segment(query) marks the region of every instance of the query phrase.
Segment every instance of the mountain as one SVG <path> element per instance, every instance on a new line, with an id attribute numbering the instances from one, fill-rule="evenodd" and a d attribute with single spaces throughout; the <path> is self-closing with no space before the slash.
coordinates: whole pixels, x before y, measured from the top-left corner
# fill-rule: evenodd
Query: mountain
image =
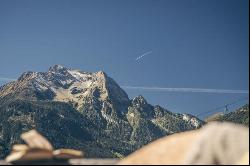
<path id="1" fill-rule="evenodd" d="M 173 113 L 159 106 L 153 106 L 147 103 L 143 96 L 138 96 L 131 100 L 115 81 L 102 71 L 92 73 L 69 69 L 59 65 L 55 65 L 46 72 L 25 72 L 15 81 L 0 87 L 0 157 L 6 156 L 10 151 L 12 144 L 21 143 L 20 134 L 31 129 L 35 129 L 48 138 L 55 148 L 72 148 L 85 151 L 88 157 L 122 157 L 127 155 L 144 145 L 163 136 L 183 131 L 196 129 L 202 126 L 204 122 L 193 116 L 188 114 Z"/>
<path id="2" fill-rule="evenodd" d="M 249 126 L 249 105 L 247 104 L 243 106 L 236 110 L 235 111 L 224 114 L 225 113 L 219 113 L 211 116 L 206 119 L 207 122 L 216 121 L 224 121 L 240 124 L 247 126 Z"/>

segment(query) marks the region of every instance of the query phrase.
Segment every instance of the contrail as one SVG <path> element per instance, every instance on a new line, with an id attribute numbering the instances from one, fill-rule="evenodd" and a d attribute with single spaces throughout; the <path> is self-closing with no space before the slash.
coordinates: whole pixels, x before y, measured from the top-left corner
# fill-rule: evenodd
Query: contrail
<path id="1" fill-rule="evenodd" d="M 18 80 L 13 78 L 0 77 L 0 81 L 13 81 Z"/>
<path id="2" fill-rule="evenodd" d="M 249 91 L 247 90 L 236 90 L 220 89 L 212 89 L 196 88 L 173 88 L 157 87 L 142 87 L 126 86 L 121 86 L 122 88 L 127 89 L 144 90 L 158 91 L 165 92 L 183 92 L 200 93 L 209 93 L 226 94 L 249 94 Z"/>
<path id="3" fill-rule="evenodd" d="M 220 89 L 214 89 L 196 88 L 175 88 L 157 87 L 151 87 L 127 86 L 120 86 L 125 89 L 143 90 L 155 91 L 168 92 L 183 92 L 200 93 L 209 93 L 226 94 L 249 94 L 249 90 L 238 90 Z M 0 81 L 14 81 L 17 79 L 13 78 L 0 77 Z"/>
<path id="4" fill-rule="evenodd" d="M 147 55 L 152 53 L 152 51 L 149 51 L 136 58 L 136 62 L 137 61 L 143 57 Z"/>

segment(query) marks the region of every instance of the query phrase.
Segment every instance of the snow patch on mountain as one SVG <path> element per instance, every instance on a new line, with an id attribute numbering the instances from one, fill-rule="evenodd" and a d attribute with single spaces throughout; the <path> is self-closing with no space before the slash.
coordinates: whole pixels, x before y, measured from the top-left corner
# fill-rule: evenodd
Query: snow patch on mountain
<path id="1" fill-rule="evenodd" d="M 191 115 L 183 114 L 183 120 L 189 122 L 194 126 L 197 128 L 200 126 L 200 122 L 194 117 L 189 116 Z"/>

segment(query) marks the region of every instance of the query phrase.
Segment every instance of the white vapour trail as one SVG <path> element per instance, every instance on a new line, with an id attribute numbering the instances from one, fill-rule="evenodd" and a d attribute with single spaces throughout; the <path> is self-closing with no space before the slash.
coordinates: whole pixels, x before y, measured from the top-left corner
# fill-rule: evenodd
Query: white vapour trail
<path id="1" fill-rule="evenodd" d="M 147 55 L 152 53 L 152 51 L 149 51 L 136 58 L 136 62 L 137 61 L 143 57 Z"/>
<path id="2" fill-rule="evenodd" d="M 0 77 L 0 81 L 15 81 L 17 79 L 12 78 Z"/>
<path id="3" fill-rule="evenodd" d="M 173 88 L 157 87 L 142 87 L 126 86 L 121 86 L 122 88 L 127 89 L 144 90 L 158 91 L 165 92 L 183 92 L 200 93 L 211 93 L 228 94 L 249 94 L 249 91 L 247 90 L 236 90 L 220 89 L 212 89 L 196 88 Z"/>

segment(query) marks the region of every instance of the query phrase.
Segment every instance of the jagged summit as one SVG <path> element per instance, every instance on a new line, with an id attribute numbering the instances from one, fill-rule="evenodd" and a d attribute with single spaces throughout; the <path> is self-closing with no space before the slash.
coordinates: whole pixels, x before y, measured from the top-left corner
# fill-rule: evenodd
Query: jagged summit
<path id="1" fill-rule="evenodd" d="M 48 72 L 57 73 L 64 73 L 68 71 L 69 69 L 61 65 L 53 65 L 55 66 L 51 66 L 48 71 Z"/>
<path id="2" fill-rule="evenodd" d="M 96 98 L 102 102 L 107 101 L 122 104 L 128 104 L 129 100 L 127 95 L 119 86 L 115 81 L 108 76 L 105 72 L 101 71 L 91 73 L 78 70 L 69 69 L 61 65 L 54 65 L 46 72 L 34 72 L 30 71 L 23 73 L 17 81 L 13 83 L 7 85 L 1 92 L 0 97 L 5 97 L 3 96 L 14 94 L 22 98 L 32 98 L 32 100 L 51 100 L 65 102 L 70 102 L 74 104 L 77 109 L 81 109 L 86 102 L 91 102 L 92 98 Z"/>
<path id="3" fill-rule="evenodd" d="M 27 71 L 28 72 L 24 72 L 18 79 L 18 81 L 21 81 L 27 79 L 34 78 L 37 74 L 37 72 Z"/>
<path id="4" fill-rule="evenodd" d="M 141 95 L 137 96 L 132 100 L 132 103 L 136 105 L 137 104 L 142 105 L 146 105 L 147 103 L 146 99 Z"/>
<path id="5" fill-rule="evenodd" d="M 64 69 L 68 69 L 62 65 L 57 64 L 55 65 L 50 67 L 49 70 L 50 71 L 54 71 L 52 70 L 56 71 Z"/>

